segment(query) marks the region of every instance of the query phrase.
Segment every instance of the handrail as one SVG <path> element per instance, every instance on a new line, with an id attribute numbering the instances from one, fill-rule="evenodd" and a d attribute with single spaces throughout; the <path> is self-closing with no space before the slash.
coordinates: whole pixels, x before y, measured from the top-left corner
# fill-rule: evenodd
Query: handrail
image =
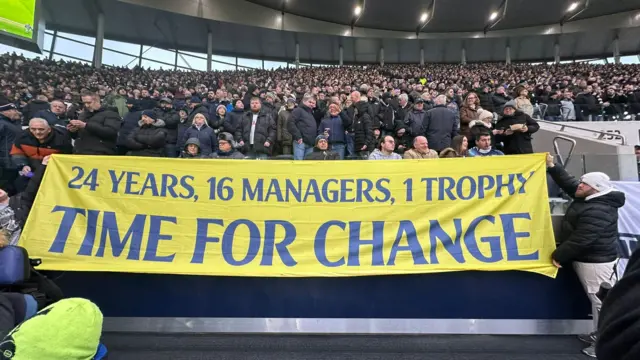
<path id="1" fill-rule="evenodd" d="M 576 140 L 574 139 L 559 135 L 558 135 L 554 137 L 553 141 L 554 151 L 555 153 L 558 157 L 560 163 L 563 167 L 567 166 L 570 160 L 574 150 L 576 146 Z M 565 159 L 563 159 L 560 153 L 557 139 L 558 140 L 564 140 L 570 143 L 572 145 L 571 146 L 567 155 Z"/>
<path id="2" fill-rule="evenodd" d="M 565 131 L 565 128 L 568 128 L 592 133 L 599 134 L 597 140 L 602 140 L 605 136 L 609 136 L 615 138 L 619 138 L 621 141 L 621 145 L 627 145 L 627 141 L 625 136 L 620 134 L 612 133 L 596 130 L 570 125 L 564 124 L 560 124 L 556 122 L 543 120 L 539 119 L 534 119 L 538 122 L 557 126 L 561 127 L 559 131 Z"/>

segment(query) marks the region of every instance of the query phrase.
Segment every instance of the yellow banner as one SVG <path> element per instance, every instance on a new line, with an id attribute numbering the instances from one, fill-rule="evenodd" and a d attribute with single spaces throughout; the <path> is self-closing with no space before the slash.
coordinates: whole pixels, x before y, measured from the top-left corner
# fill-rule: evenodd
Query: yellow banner
<path id="1" fill-rule="evenodd" d="M 205 275 L 290 277 L 378 275 L 473 270 L 524 270 L 555 277 L 556 271 L 549 258 L 555 247 L 546 188 L 545 154 L 438 160 L 295 162 L 288 161 L 192 160 L 151 158 L 55 155 L 51 160 L 21 240 L 32 256 L 43 259 L 42 270 L 102 271 Z"/>

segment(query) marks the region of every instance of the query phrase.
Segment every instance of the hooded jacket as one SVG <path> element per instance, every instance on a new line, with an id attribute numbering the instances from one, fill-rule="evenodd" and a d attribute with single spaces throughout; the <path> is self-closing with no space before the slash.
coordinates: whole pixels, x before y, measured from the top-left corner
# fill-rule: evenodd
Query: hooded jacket
<path id="1" fill-rule="evenodd" d="M 167 132 L 164 128 L 165 124 L 163 120 L 159 119 L 151 124 L 145 124 L 142 119 L 139 122 L 139 127 L 133 130 L 127 139 L 126 146 L 130 151 L 126 154 L 132 156 L 155 157 L 162 157 L 166 154 L 164 149 L 167 139 Z"/>
<path id="2" fill-rule="evenodd" d="M 102 332 L 103 316 L 99 308 L 89 300 L 78 298 L 70 298 L 61 300 L 43 309 L 28 320 L 15 327 L 4 339 L 0 344 L 0 359 L 23 360 L 37 359 L 58 360 L 74 360 L 103 359 L 107 352 L 105 347 L 99 343 Z"/>
<path id="3" fill-rule="evenodd" d="M 568 264 L 574 261 L 590 263 L 602 263 L 614 261 L 618 258 L 618 211 L 625 203 L 625 194 L 618 191 L 612 190 L 598 193 L 587 198 L 575 198 L 565 213 L 561 226 L 560 239 L 561 243 L 552 254 L 552 258 L 561 264 Z M 565 169 L 558 165 L 556 165 L 547 171 L 556 183 L 569 195 L 573 197 L 579 184 L 579 180 L 567 173 Z"/>
<path id="4" fill-rule="evenodd" d="M 186 140 L 184 147 L 180 155 L 180 158 L 185 158 L 189 159 L 202 158 L 200 143 L 198 139 L 196 138 L 191 138 Z M 196 145 L 197 147 L 197 151 L 196 155 L 192 155 L 187 151 L 187 147 L 190 145 Z"/>

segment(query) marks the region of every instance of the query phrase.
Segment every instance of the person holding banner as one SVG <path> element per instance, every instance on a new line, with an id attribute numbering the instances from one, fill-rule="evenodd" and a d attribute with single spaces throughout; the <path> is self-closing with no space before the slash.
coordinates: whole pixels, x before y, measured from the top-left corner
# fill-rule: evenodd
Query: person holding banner
<path id="1" fill-rule="evenodd" d="M 613 282 L 615 274 L 615 267 L 618 257 L 618 211 L 625 203 L 625 194 L 614 189 L 607 174 L 598 172 L 586 173 L 579 180 L 567 173 L 565 169 L 555 164 L 552 156 L 548 154 L 547 161 L 548 172 L 556 183 L 569 195 L 575 199 L 565 213 L 562 223 L 560 236 L 561 242 L 551 256 L 553 263 L 558 269 L 568 264 L 572 266 L 582 285 L 591 303 L 595 330 L 598 323 L 598 315 L 602 302 L 596 295 L 602 283 L 607 282 Z M 582 352 L 595 357 L 594 345 L 597 339 L 597 331 L 579 336 L 580 340 L 591 345 Z"/>

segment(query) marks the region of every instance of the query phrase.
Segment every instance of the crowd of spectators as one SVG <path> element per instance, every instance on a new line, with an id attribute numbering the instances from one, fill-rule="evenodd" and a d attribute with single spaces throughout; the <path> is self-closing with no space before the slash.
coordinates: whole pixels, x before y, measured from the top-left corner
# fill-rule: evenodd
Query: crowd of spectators
<path id="1" fill-rule="evenodd" d="M 557 121 L 635 120 L 640 111 L 639 65 L 595 65 L 579 63 L 557 65 L 503 64 L 445 64 L 284 68 L 273 70 L 250 70 L 215 72 L 191 72 L 104 67 L 100 70 L 80 63 L 24 58 L 15 54 L 0 55 L 0 167 L 3 185 L 12 184 L 17 190 L 24 189 L 44 156 L 59 153 L 194 158 L 261 159 L 273 157 L 316 160 L 351 159 L 389 160 L 487 156 L 532 153 L 531 137 L 539 128 L 536 118 Z"/>

